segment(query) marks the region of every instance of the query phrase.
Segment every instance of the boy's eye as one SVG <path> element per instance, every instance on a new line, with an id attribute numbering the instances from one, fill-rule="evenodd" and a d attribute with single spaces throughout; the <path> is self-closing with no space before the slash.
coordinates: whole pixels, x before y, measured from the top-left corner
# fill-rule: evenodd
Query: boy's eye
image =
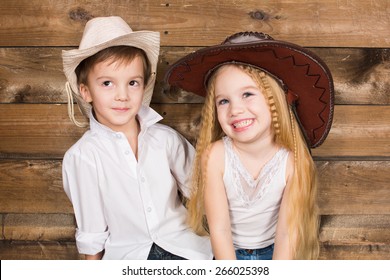
<path id="1" fill-rule="evenodd" d="M 105 86 L 110 86 L 112 84 L 111 81 L 104 81 L 102 84 Z"/>
<path id="2" fill-rule="evenodd" d="M 131 86 L 135 86 L 135 85 L 139 84 L 139 82 L 135 80 L 131 80 L 133 81 L 130 81 L 129 85 Z"/>

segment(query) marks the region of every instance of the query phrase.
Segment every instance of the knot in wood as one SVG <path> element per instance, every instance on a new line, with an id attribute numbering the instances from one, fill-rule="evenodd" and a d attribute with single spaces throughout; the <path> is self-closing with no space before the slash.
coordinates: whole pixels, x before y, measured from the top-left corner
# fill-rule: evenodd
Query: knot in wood
<path id="1" fill-rule="evenodd" d="M 253 11 L 248 14 L 252 17 L 251 18 L 258 20 L 267 20 L 269 17 L 269 15 L 263 11 L 259 10 L 257 11 Z"/>
<path id="2" fill-rule="evenodd" d="M 71 10 L 68 14 L 70 19 L 77 21 L 88 21 L 94 17 L 86 10 L 82 8 L 78 8 Z"/>

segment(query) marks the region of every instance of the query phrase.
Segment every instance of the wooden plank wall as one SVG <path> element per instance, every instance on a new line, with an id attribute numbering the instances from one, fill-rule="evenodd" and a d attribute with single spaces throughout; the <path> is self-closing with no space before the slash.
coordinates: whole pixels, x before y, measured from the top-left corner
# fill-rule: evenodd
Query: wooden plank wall
<path id="1" fill-rule="evenodd" d="M 279 39 L 291 41 L 310 48 L 328 64 L 334 76 L 336 95 L 334 124 L 325 143 L 313 152 L 320 176 L 321 242 L 321 259 L 390 259 L 390 30 L 390 4 L 388 0 L 366 1 L 353 0 L 349 1 L 303 1 L 298 0 L 280 1 L 231 0 L 223 1 L 197 0 L 137 1 L 115 0 L 96 1 L 72 0 L 62 1 L 40 0 L 2 0 L 0 12 L 0 218 L 1 224 L 0 259 L 79 259 L 74 240 L 75 223 L 71 205 L 62 189 L 61 162 L 64 153 L 85 131 L 77 128 L 68 121 L 64 86 L 65 78 L 62 72 L 61 50 L 75 48 L 80 40 L 85 22 L 91 18 L 99 16 L 120 15 L 136 30 L 146 29 L 160 31 L 162 45 L 158 69 L 158 80 L 151 106 L 164 116 L 163 122 L 175 128 L 194 143 L 198 127 L 203 100 L 190 93 L 167 91 L 162 82 L 163 73 L 168 65 L 180 57 L 201 47 L 219 43 L 228 35 L 241 31 L 263 31 Z"/>

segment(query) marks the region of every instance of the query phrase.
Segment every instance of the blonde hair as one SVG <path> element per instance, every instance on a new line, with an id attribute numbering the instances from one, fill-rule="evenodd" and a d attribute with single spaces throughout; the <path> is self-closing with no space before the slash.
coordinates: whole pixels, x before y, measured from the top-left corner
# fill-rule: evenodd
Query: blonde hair
<path id="1" fill-rule="evenodd" d="M 318 259 L 319 249 L 318 235 L 319 225 L 319 219 L 317 203 L 317 192 L 316 169 L 303 135 L 291 107 L 287 103 L 285 93 L 277 81 L 268 74 L 254 67 L 238 64 L 229 64 L 239 68 L 251 77 L 259 86 L 268 102 L 272 119 L 272 126 L 276 143 L 288 149 L 294 153 L 294 172 L 289 189 L 289 208 L 288 225 L 292 255 L 294 259 Z M 212 143 L 220 139 L 224 134 L 218 122 L 215 103 L 215 80 L 222 66 L 214 72 L 208 83 L 207 94 L 202 112 L 202 121 L 196 145 L 196 153 L 192 177 L 192 195 L 187 204 L 189 213 L 188 218 L 188 223 L 197 234 L 204 235 L 208 232 L 203 200 L 205 176 L 201 171 L 202 156 Z"/>

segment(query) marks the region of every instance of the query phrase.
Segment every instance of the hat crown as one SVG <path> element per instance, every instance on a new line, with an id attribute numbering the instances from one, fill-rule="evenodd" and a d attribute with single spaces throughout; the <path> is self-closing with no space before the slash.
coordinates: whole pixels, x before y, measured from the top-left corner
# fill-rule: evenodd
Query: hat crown
<path id="1" fill-rule="evenodd" d="M 134 32 L 129 26 L 121 17 L 115 16 L 109 17 L 101 17 L 95 18 L 87 22 L 84 31 L 79 47 L 79 50 L 86 49 L 99 45 L 119 37 L 127 35 Z"/>
<path id="2" fill-rule="evenodd" d="M 225 41 L 221 44 L 223 45 L 236 44 L 251 43 L 258 42 L 266 40 L 274 40 L 270 35 L 260 32 L 240 32 L 235 34 L 234 34 L 225 39 Z"/>

